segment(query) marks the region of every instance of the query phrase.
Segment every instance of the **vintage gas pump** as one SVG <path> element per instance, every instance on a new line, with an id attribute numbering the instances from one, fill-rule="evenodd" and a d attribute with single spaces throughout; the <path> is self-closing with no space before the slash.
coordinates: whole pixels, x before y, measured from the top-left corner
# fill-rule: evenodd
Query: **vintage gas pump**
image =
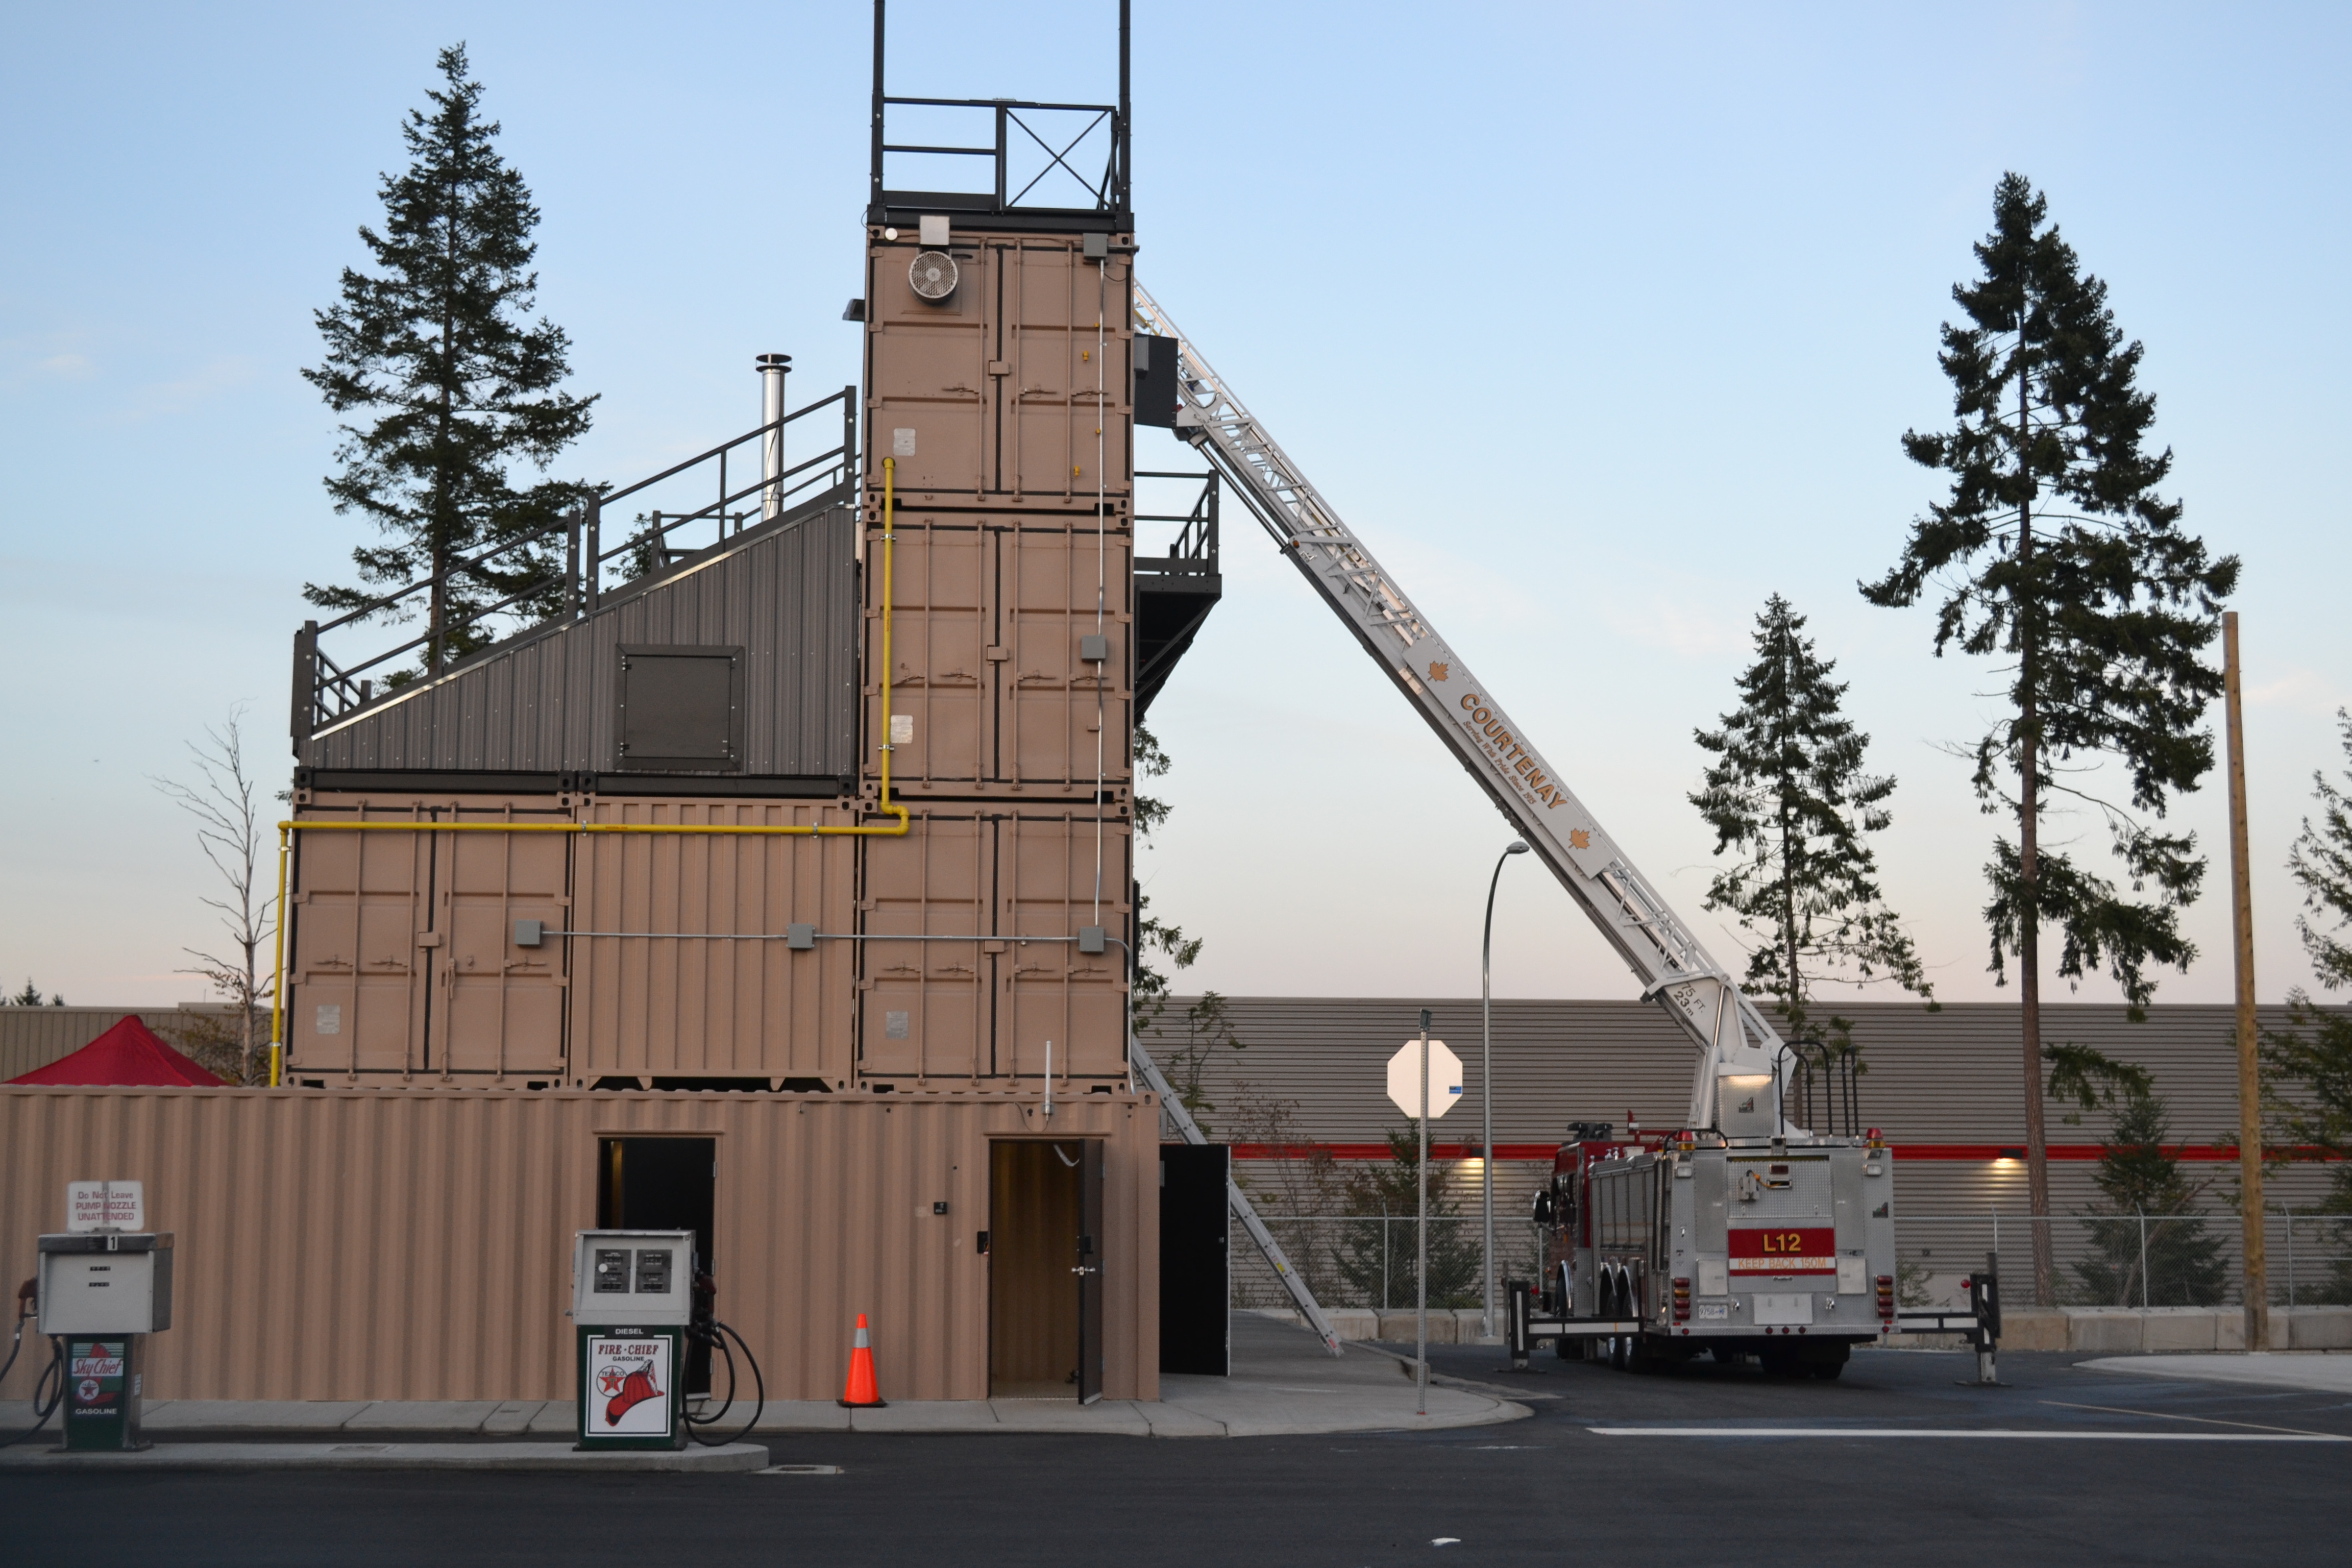
<path id="1" fill-rule="evenodd" d="M 143 1232 L 143 1194 L 136 1183 L 74 1183 L 68 1192 L 68 1232 L 37 1237 L 39 1332 L 63 1341 L 64 1447 L 69 1449 L 137 1449 L 148 1447 L 141 1436 L 144 1337 L 171 1327 L 173 1236 Z"/>
<path id="2" fill-rule="evenodd" d="M 691 1319 L 696 1261 L 692 1231 L 582 1231 L 576 1237 L 573 1272 L 578 1381 L 577 1447 L 583 1449 L 682 1448 L 686 1444 L 682 1390 L 687 1330 Z"/>

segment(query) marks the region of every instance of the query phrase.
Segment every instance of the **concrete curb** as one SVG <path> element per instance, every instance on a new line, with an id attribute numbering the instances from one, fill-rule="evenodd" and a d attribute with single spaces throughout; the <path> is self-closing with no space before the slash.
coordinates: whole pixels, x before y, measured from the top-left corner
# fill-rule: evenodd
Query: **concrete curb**
<path id="1" fill-rule="evenodd" d="M 676 1451 L 578 1452 L 566 1443 L 368 1443 L 308 1444 L 235 1442 L 163 1444 L 138 1452 L 58 1452 L 25 1448 L 0 1451 L 0 1471 L 173 1471 L 243 1469 L 618 1472 L 750 1472 L 767 1468 L 771 1458 L 765 1447 L 747 1442 Z"/>
<path id="2" fill-rule="evenodd" d="M 2074 1370 L 2117 1374 L 2196 1380 L 2347 1394 L 2352 1393 L 2352 1356 L 2316 1352 L 2240 1352 L 2106 1357 L 2074 1363 Z"/>
<path id="3" fill-rule="evenodd" d="M 1523 1399 L 1550 1401 L 1564 1397 L 1557 1394 L 1528 1391 L 1504 1385 L 1481 1382 L 1433 1371 L 1430 1374 L 1430 1384 L 1498 1399 L 1520 1410 L 1522 1416 L 1532 1417 L 1534 1412 L 1517 1405 Z M 1359 1348 L 1396 1361 L 1409 1381 L 1421 1363 L 1412 1356 L 1372 1342 L 1353 1342 Z M 1476 1341 L 1473 1343 L 1498 1344 L 1503 1342 Z"/>

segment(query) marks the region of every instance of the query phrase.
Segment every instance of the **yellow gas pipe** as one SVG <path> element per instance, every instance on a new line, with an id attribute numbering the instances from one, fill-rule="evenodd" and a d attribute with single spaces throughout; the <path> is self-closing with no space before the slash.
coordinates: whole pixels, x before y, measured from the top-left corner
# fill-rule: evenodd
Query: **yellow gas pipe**
<path id="1" fill-rule="evenodd" d="M 269 1084 L 280 1085 L 283 1064 L 283 995 L 285 903 L 292 834 L 298 831 L 364 831 L 680 835 L 685 836 L 853 836 L 905 837 L 911 831 L 909 810 L 891 801 L 889 724 L 891 700 L 895 458 L 882 459 L 885 483 L 881 635 L 881 721 L 878 813 L 896 817 L 894 826 L 761 826 L 663 824 L 344 822 L 311 819 L 281 820 L 277 924 L 274 963 Z"/>

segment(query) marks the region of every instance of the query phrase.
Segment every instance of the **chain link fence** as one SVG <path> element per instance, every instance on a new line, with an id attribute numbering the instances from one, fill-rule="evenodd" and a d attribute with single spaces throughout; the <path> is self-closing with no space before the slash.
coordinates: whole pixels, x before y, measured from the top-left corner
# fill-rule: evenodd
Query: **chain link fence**
<path id="1" fill-rule="evenodd" d="M 1336 1309 L 1410 1310 L 1416 1302 L 1418 1249 L 1414 1215 L 1319 1215 L 1260 1211 L 1260 1216 L 1321 1306 Z M 1464 1309 L 1483 1305 L 1478 1265 L 1483 1238 L 1481 1215 L 1429 1216 L 1429 1306 Z M 1288 1308 L 1293 1302 L 1243 1227 L 1229 1220 L 1228 1241 L 1234 1307 Z M 1525 1218 L 1497 1216 L 1496 1226 L 1496 1280 L 1534 1278 L 1542 1270 L 1542 1234 Z"/>
<path id="2" fill-rule="evenodd" d="M 2243 1300 L 2240 1223 L 2233 1211 L 2199 1211 L 2178 1215 L 2073 1215 L 2031 1219 L 2021 1212 L 1989 1210 L 1971 1215 L 1905 1215 L 1897 1225 L 1898 1286 L 1906 1307 L 1964 1305 L 1963 1279 L 1998 1252 L 2008 1302 L 2029 1305 L 2032 1297 L 2032 1227 L 2047 1227 L 2056 1268 L 2056 1306 L 2181 1307 L 2232 1304 Z M 1261 1211 L 1261 1216 L 1319 1303 L 1328 1308 L 1407 1310 L 1415 1305 L 1417 1254 L 1414 1215 L 1323 1215 Z M 2352 1304 L 2352 1215 L 2272 1210 L 2265 1229 L 2270 1297 L 2279 1306 Z M 1480 1306 L 1480 1216 L 1430 1216 L 1430 1305 L 1453 1308 Z M 1235 1308 L 1286 1308 L 1292 1303 L 1281 1284 L 1240 1225 L 1228 1223 L 1232 1298 Z M 1521 1217 L 1496 1218 L 1496 1280 L 1540 1277 L 1544 1245 L 1542 1231 Z"/>
<path id="3" fill-rule="evenodd" d="M 2016 1305 L 2032 1301 L 2034 1231 L 2046 1230 L 2055 1268 L 2055 1306 L 2156 1307 L 2221 1306 L 2243 1300 L 2242 1224 L 2235 1211 L 2192 1211 L 2177 1215 L 2085 1214 L 2034 1217 L 2014 1211 L 1990 1210 L 1973 1215 L 1903 1215 L 1897 1224 L 1899 1287 L 1906 1306 L 1944 1306 L 1965 1300 L 1960 1282 L 1993 1251 L 2000 1255 L 2005 1298 Z M 2273 1305 L 2352 1304 L 2352 1215 L 2283 1209 L 2269 1210 L 2264 1228 L 2269 1295 Z"/>

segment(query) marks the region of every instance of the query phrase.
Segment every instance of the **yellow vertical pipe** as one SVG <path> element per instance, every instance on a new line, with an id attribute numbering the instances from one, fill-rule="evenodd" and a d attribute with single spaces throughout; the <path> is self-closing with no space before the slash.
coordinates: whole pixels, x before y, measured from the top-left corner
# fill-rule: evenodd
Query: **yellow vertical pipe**
<path id="1" fill-rule="evenodd" d="M 881 680 L 883 731 L 881 750 L 879 805 L 886 812 L 890 806 L 892 632 L 892 607 L 894 600 L 893 563 L 895 501 L 894 490 L 895 458 L 883 458 L 885 493 L 882 541 L 884 544 L 882 626 L 882 677 Z"/>
<path id="2" fill-rule="evenodd" d="M 291 826 L 281 823 L 276 921 L 274 934 L 273 997 L 268 1086 L 279 1087 L 282 1070 L 284 996 L 283 990 L 287 884 L 291 833 Z"/>

